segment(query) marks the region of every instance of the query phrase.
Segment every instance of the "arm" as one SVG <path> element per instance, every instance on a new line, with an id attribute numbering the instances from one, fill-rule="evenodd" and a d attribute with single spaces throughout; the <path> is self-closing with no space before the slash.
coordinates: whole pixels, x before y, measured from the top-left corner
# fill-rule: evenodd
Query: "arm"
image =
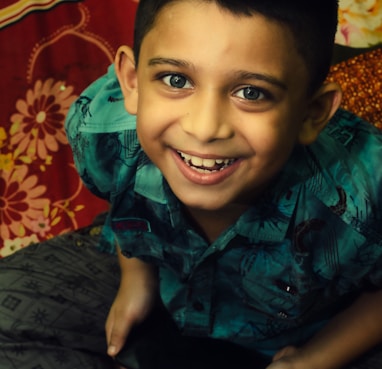
<path id="1" fill-rule="evenodd" d="M 335 317 L 315 336 L 302 347 L 299 350 L 292 347 L 288 347 L 276 354 L 273 362 L 267 369 L 336 369 L 341 367 L 356 358 L 382 341 L 382 291 L 371 293 L 365 293 L 358 298 L 350 307 Z"/>
<path id="2" fill-rule="evenodd" d="M 133 325 L 144 320 L 152 308 L 157 297 L 158 289 L 158 281 L 156 268 L 136 258 L 127 258 L 122 255 L 118 246 L 118 255 L 121 271 L 121 279 L 119 289 L 117 295 L 111 308 L 106 323 L 106 332 L 108 348 L 108 354 L 113 357 L 120 351 Z"/>

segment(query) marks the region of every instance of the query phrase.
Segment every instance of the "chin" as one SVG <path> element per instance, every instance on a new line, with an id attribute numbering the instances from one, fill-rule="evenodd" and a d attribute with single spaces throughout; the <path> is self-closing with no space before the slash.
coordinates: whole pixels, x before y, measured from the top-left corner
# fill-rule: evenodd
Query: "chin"
<path id="1" fill-rule="evenodd" d="M 223 194 L 216 199 L 206 196 L 195 198 L 194 195 L 191 199 L 190 196 L 184 197 L 178 197 L 178 198 L 183 204 L 185 206 L 191 209 L 207 211 L 216 211 L 224 209 L 230 205 L 230 203 L 225 202 L 227 201 L 222 202 Z"/>
<path id="2" fill-rule="evenodd" d="M 176 196 L 183 205 L 190 208 L 207 210 L 211 209 L 211 210 L 219 207 L 219 204 L 215 201 L 211 201 L 211 199 L 206 200 L 205 196 L 195 196 L 195 194 L 192 195 L 194 196 L 190 196 L 190 193 L 186 194 L 184 194 L 177 192 L 179 193 L 175 193 Z"/>

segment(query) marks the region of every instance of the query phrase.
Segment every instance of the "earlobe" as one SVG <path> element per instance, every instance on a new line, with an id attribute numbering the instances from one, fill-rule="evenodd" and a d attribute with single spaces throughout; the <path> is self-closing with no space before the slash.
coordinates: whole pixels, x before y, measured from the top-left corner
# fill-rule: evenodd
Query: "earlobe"
<path id="1" fill-rule="evenodd" d="M 311 100 L 308 109 L 307 115 L 303 123 L 299 136 L 299 143 L 303 145 L 309 145 L 315 141 L 320 133 L 325 127 L 329 121 L 333 116 L 341 104 L 342 94 L 341 89 L 338 84 L 331 82 L 329 83 L 324 83 Z"/>
<path id="2" fill-rule="evenodd" d="M 133 51 L 127 46 L 121 46 L 118 50 L 115 59 L 115 69 L 117 77 L 119 81 L 120 85 L 124 98 L 125 108 L 129 114 L 136 115 L 137 111 L 138 101 L 138 86 L 137 75 Z"/>

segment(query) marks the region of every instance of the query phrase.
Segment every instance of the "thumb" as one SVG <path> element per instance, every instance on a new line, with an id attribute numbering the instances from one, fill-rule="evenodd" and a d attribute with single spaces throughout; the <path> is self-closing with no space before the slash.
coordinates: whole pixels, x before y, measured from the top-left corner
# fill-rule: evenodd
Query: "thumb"
<path id="1" fill-rule="evenodd" d="M 123 324 L 115 324 L 115 320 L 111 330 L 109 338 L 107 354 L 110 356 L 114 357 L 113 356 L 117 355 L 123 346 L 129 333 L 131 329 L 131 324 L 127 324 L 126 322 L 123 322 Z"/>
<path id="2" fill-rule="evenodd" d="M 293 346 L 287 346 L 283 348 L 276 353 L 273 358 L 272 361 L 276 361 L 279 360 L 284 357 L 290 356 L 296 353 L 297 352 L 297 348 Z"/>

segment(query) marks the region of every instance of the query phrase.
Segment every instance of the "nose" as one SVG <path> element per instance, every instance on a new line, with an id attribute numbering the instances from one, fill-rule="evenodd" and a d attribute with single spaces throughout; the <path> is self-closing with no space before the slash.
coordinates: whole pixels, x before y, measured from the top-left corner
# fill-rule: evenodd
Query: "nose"
<path id="1" fill-rule="evenodd" d="M 193 97 L 187 114 L 183 118 L 181 124 L 184 131 L 198 139 L 201 142 L 209 142 L 231 138 L 234 133 L 233 127 L 230 123 L 229 114 L 229 103 L 223 96 L 219 96 L 215 91 L 212 90 Z"/>

